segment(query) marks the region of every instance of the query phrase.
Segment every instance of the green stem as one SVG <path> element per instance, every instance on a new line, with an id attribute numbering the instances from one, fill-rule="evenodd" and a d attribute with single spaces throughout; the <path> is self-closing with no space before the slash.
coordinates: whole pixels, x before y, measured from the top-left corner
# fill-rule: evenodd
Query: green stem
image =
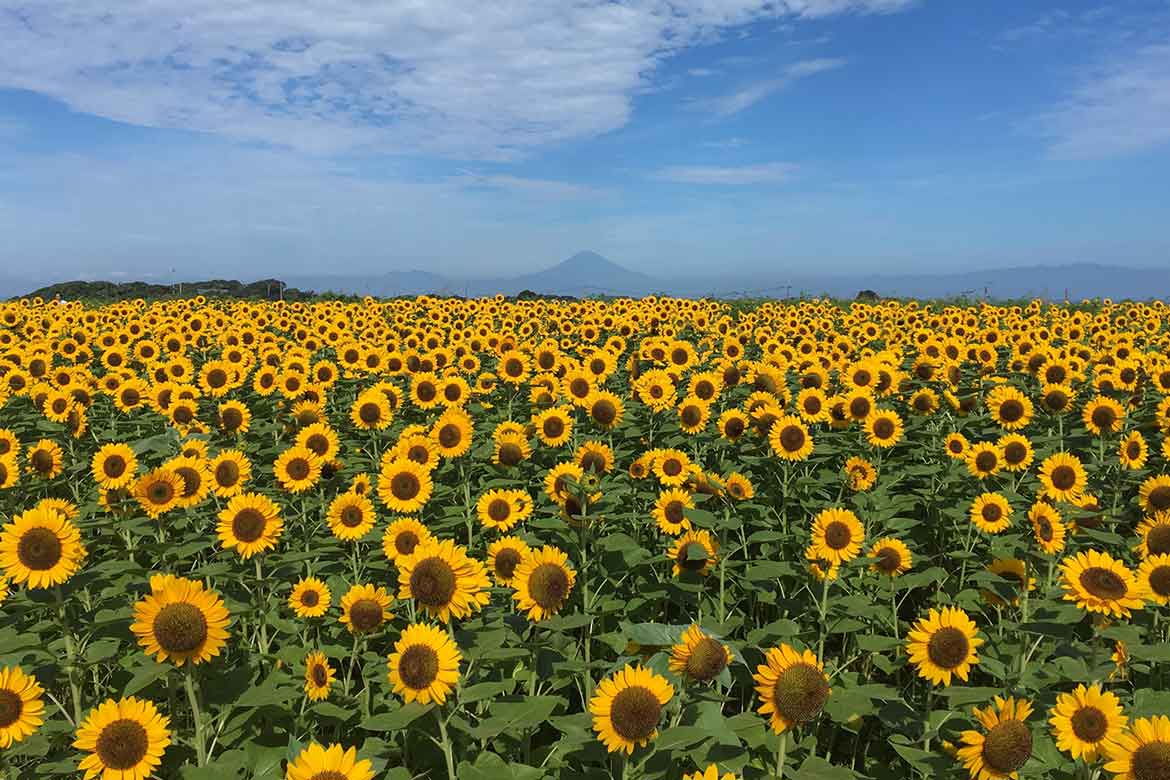
<path id="1" fill-rule="evenodd" d="M 203 767 L 207 762 L 206 747 L 206 739 L 202 714 L 195 682 L 193 665 L 188 663 L 184 678 L 186 691 L 194 723 L 194 740 L 197 757 L 197 766 Z"/>
<path id="2" fill-rule="evenodd" d="M 447 769 L 449 780 L 456 780 L 456 776 L 453 751 L 446 724 L 441 709 L 437 708 L 433 710 L 435 714 L 439 729 L 441 738 L 441 745 L 443 752 Z"/>
<path id="3" fill-rule="evenodd" d="M 786 758 L 788 743 L 788 731 L 786 730 L 779 735 L 778 745 L 776 755 L 776 768 L 774 777 L 778 780 L 783 778 L 784 765 Z"/>
<path id="4" fill-rule="evenodd" d="M 68 625 L 63 595 L 59 587 L 54 589 L 58 608 L 58 615 L 64 639 L 67 659 L 66 673 L 68 678 L 71 692 L 74 723 L 79 726 L 82 722 L 81 686 L 79 676 L 77 646 Z"/>
<path id="5" fill-rule="evenodd" d="M 817 656 L 819 661 L 823 663 L 824 659 L 824 647 L 827 630 L 827 608 L 828 594 L 831 576 L 830 575 L 832 566 L 826 562 L 826 569 L 823 574 L 822 587 L 822 592 L 819 606 L 820 622 L 819 630 L 818 651 Z"/>

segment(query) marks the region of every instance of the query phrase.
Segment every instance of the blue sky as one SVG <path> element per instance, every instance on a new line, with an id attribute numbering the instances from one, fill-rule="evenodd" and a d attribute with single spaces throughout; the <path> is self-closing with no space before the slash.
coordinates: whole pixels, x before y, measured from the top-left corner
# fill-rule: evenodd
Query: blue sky
<path id="1" fill-rule="evenodd" d="M 275 0 L 152 2 L 0 1 L 0 274 L 103 278 L 283 275 L 420 268 L 456 275 L 488 276 L 539 269 L 587 247 L 650 274 L 757 273 L 782 267 L 919 272 L 1084 261 L 1151 267 L 1166 265 L 1170 238 L 1170 1 L 1102 3 L 914 0 L 628 0 L 384 3 L 336 0 L 293 7 Z"/>

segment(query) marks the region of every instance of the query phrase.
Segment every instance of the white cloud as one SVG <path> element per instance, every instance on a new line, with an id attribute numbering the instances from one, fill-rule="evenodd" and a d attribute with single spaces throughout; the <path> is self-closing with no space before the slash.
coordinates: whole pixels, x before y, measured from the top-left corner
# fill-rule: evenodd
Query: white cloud
<path id="1" fill-rule="evenodd" d="M 1050 141 L 1049 154 L 1058 158 L 1104 158 L 1140 152 L 1170 143 L 1170 43 L 1142 47 L 1131 55 L 1119 58 L 1086 77 L 1059 106 L 1037 118 L 1040 130 Z"/>
<path id="2" fill-rule="evenodd" d="M 530 178 L 501 174 L 480 174 L 470 171 L 463 171 L 457 176 L 451 177 L 451 181 L 468 189 L 480 189 L 501 190 L 532 197 L 545 198 L 567 199 L 604 197 L 608 194 L 602 189 L 560 180 Z"/>
<path id="3" fill-rule="evenodd" d="M 0 86 L 32 90 L 61 100 L 75 110 L 133 124 L 199 131 L 320 151 L 365 148 L 394 152 L 427 152 L 456 157 L 510 159 L 533 147 L 596 135 L 623 126 L 630 117 L 632 96 L 645 89 L 661 59 L 676 51 L 761 18 L 811 18 L 850 12 L 893 12 L 911 5 L 909 0 L 587 0 L 570 3 L 518 0 L 494 4 L 468 0 L 369 3 L 364 0 L 295 4 L 273 0 L 151 0 L 106 0 L 0 0 Z"/>
<path id="4" fill-rule="evenodd" d="M 653 178 L 672 182 L 693 184 L 740 185 L 785 182 L 798 167 L 792 163 L 773 162 L 746 166 L 667 166 L 655 172 Z"/>
<path id="5" fill-rule="evenodd" d="M 726 95 L 711 100 L 698 102 L 702 107 L 724 117 L 740 113 L 787 87 L 796 81 L 816 74 L 844 66 L 847 60 L 839 58 L 817 58 L 794 63 L 786 67 L 778 77 L 754 82 Z"/>

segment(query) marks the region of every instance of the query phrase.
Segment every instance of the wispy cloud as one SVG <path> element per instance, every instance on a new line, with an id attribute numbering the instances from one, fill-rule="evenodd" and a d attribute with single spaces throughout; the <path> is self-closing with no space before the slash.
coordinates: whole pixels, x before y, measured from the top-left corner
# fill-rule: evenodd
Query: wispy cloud
<path id="1" fill-rule="evenodd" d="M 659 180 L 690 184 L 739 185 L 776 183 L 788 180 L 798 167 L 794 164 L 783 162 L 773 162 L 744 166 L 668 166 L 653 172 L 652 177 Z"/>
<path id="2" fill-rule="evenodd" d="M 703 108 L 723 117 L 735 115 L 753 106 L 801 79 L 844 66 L 848 60 L 841 58 L 817 58 L 794 63 L 786 67 L 779 76 L 751 83 L 730 93 L 708 101 L 701 101 Z"/>
<path id="3" fill-rule="evenodd" d="M 703 142 L 700 145 L 707 148 L 726 149 L 733 149 L 742 147 L 750 143 L 747 139 L 740 137 L 729 137 L 731 138 Z"/>
<path id="4" fill-rule="evenodd" d="M 565 199 L 586 198 L 594 198 L 608 195 L 604 190 L 592 186 L 557 180 L 521 177 L 501 174 L 481 174 L 470 171 L 462 171 L 456 176 L 451 178 L 452 182 L 468 189 L 479 189 L 502 190 L 523 195 L 528 195 L 543 198 L 561 198 Z"/>

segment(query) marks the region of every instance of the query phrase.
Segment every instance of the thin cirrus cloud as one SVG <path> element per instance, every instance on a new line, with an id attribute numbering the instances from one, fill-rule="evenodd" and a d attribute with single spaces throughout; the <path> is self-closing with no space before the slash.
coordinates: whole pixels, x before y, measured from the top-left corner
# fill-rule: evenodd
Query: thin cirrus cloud
<path id="1" fill-rule="evenodd" d="M 290 5 L 279 0 L 154 0 L 148 4 L 133 0 L 0 0 L 0 86 L 34 91 L 60 100 L 74 110 L 137 125 L 203 132 L 320 152 L 361 149 L 474 159 L 512 159 L 542 146 L 595 136 L 628 123 L 634 96 L 648 87 L 662 61 L 676 52 L 759 20 L 814 18 L 846 13 L 890 13 L 913 5 L 912 0 L 589 0 L 571 3 L 520 0 L 499 6 L 467 0 L 430 0 L 425 3 L 370 3 L 360 0 Z"/>
<path id="2" fill-rule="evenodd" d="M 842 67 L 847 64 L 847 60 L 840 58 L 819 58 L 796 62 L 785 67 L 779 76 L 754 82 L 730 93 L 710 100 L 700 101 L 702 107 L 722 117 L 727 117 L 743 112 L 801 79 Z"/>
<path id="3" fill-rule="evenodd" d="M 667 166 L 654 172 L 652 178 L 676 183 L 710 185 L 742 185 L 779 183 L 788 180 L 798 167 L 792 163 L 774 162 L 744 166 Z"/>

